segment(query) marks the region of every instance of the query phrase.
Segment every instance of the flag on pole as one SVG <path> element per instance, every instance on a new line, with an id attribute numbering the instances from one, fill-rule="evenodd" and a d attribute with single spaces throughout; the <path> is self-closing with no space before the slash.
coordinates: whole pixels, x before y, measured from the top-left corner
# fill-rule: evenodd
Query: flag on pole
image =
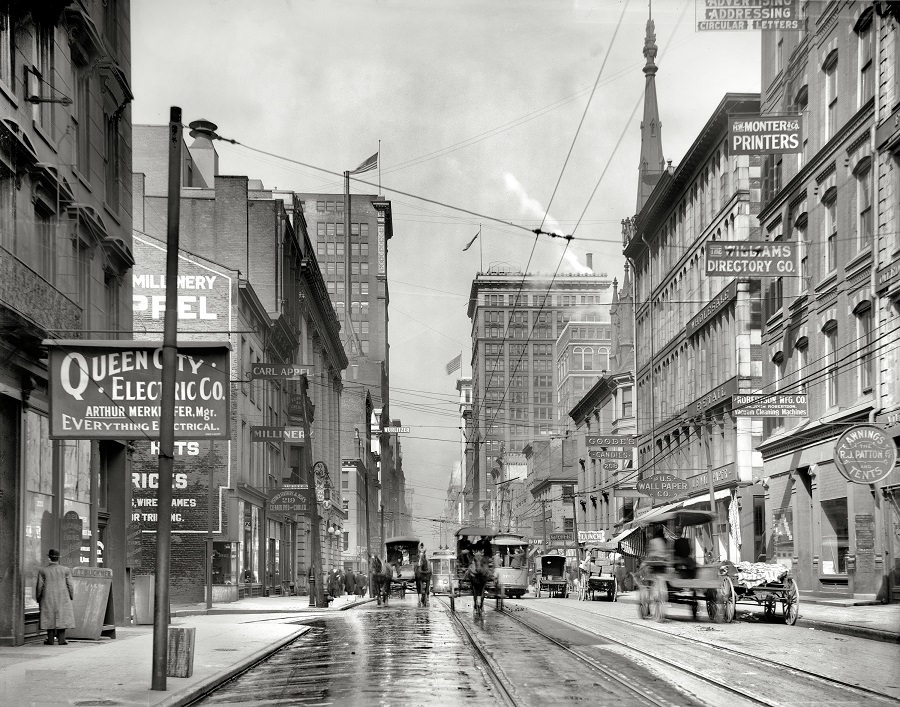
<path id="1" fill-rule="evenodd" d="M 461 354 L 459 354 L 449 362 L 446 366 L 446 370 L 448 375 L 460 369 L 461 365 Z"/>
<path id="2" fill-rule="evenodd" d="M 365 160 L 354 170 L 349 173 L 356 174 L 366 172 L 376 168 L 378 164 L 378 151 Z"/>
<path id="3" fill-rule="evenodd" d="M 474 243 L 477 239 L 481 232 L 481 228 L 463 249 L 463 252 L 467 251 Z"/>

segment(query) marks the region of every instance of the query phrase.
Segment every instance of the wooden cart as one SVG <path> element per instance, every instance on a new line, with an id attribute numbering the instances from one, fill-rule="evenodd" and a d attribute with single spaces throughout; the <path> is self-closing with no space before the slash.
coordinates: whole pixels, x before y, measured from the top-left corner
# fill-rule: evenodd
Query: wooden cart
<path id="1" fill-rule="evenodd" d="M 794 625 L 799 615 L 799 591 L 791 572 L 786 568 L 776 564 L 752 563 L 739 563 L 735 567 L 734 587 L 737 602 L 746 604 L 753 603 L 763 607 L 765 617 L 771 619 L 776 616 L 776 608 L 780 603 L 784 624 Z"/>

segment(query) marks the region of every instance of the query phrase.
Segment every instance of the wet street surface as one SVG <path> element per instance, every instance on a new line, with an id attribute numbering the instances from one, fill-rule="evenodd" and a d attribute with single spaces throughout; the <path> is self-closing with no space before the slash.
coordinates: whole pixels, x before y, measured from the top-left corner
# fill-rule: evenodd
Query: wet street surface
<path id="1" fill-rule="evenodd" d="M 471 598 L 457 598 L 455 613 L 438 597 L 427 608 L 417 607 L 414 595 L 381 607 L 371 603 L 349 611 L 294 621 L 312 627 L 303 636 L 196 704 L 252 705 L 501 705 L 613 704 L 618 705 L 705 705 L 892 704 L 896 698 L 889 667 L 897 647 L 858 639 L 818 635 L 779 625 L 760 627 L 683 619 L 660 624 L 638 620 L 633 606 L 528 598 L 507 604 L 507 613 L 497 612 L 489 599 L 482 617 L 473 616 Z M 886 672 L 884 684 L 865 690 L 866 682 L 847 670 L 853 652 L 873 669 Z M 790 657 L 806 653 L 819 653 L 819 664 L 804 665 Z"/>

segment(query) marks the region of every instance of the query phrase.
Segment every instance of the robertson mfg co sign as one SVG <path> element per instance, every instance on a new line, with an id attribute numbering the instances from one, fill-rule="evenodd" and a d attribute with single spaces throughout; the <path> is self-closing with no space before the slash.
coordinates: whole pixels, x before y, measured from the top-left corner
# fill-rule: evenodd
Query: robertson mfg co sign
<path id="1" fill-rule="evenodd" d="M 49 350 L 50 437 L 58 439 L 159 439 L 161 414 L 163 349 L 157 341 L 117 341 L 45 340 Z M 174 431 L 176 439 L 230 439 L 230 384 L 229 343 L 183 342 L 177 346 L 175 369 L 175 388 Z"/>
<path id="2" fill-rule="evenodd" d="M 834 459 L 836 465 L 843 476 L 853 483 L 870 484 L 877 483 L 885 479 L 896 465 L 897 459 L 897 448 L 892 437 L 884 430 L 873 425 L 858 425 L 847 430 L 838 439 L 835 446 Z"/>
<path id="3" fill-rule="evenodd" d="M 808 399 L 806 394 L 735 394 L 732 399 L 733 413 L 739 417 L 808 417 Z"/>

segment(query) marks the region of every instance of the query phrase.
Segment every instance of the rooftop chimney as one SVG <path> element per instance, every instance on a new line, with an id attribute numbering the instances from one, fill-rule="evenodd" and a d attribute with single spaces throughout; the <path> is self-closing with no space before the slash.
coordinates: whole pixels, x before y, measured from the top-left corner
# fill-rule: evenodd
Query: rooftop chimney
<path id="1" fill-rule="evenodd" d="M 589 269 L 593 270 L 592 263 L 592 253 L 587 253 L 586 256 L 586 264 Z"/>
<path id="2" fill-rule="evenodd" d="M 212 141 L 218 137 L 216 133 L 217 125 L 209 121 L 201 119 L 190 123 L 190 136 L 195 140 L 188 148 L 190 154 L 196 168 L 193 172 L 193 179 L 191 184 L 185 184 L 185 186 L 204 187 L 210 188 L 214 186 L 214 178 L 218 173 L 218 156 Z"/>

